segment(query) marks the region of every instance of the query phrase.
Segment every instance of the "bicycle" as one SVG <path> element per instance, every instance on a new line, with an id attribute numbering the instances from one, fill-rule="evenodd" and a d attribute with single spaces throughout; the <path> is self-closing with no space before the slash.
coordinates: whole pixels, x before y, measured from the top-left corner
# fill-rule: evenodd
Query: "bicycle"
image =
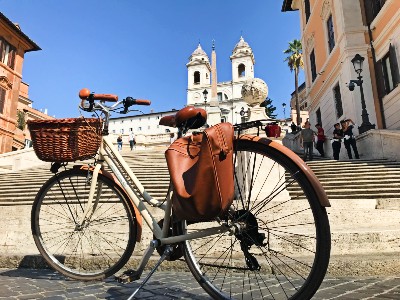
<path id="1" fill-rule="evenodd" d="M 234 125 L 235 130 L 234 151 L 234 171 L 235 193 L 233 204 L 225 215 L 206 222 L 190 222 L 183 220 L 174 223 L 172 204 L 173 188 L 171 183 L 165 199 L 158 200 L 151 197 L 126 163 L 108 135 L 109 118 L 112 112 L 127 113 L 132 105 L 149 105 L 150 101 L 128 98 L 119 101 L 116 95 L 94 94 L 83 88 L 80 92 L 81 103 L 80 108 L 88 113 L 100 112 L 103 122 L 99 148 L 92 164 L 75 165 L 68 170 L 63 162 L 52 163 L 52 170 L 55 174 L 40 189 L 33 203 L 31 225 L 33 237 L 40 253 L 51 267 L 68 277 L 79 280 L 100 280 L 115 274 L 129 262 L 136 244 L 141 238 L 143 218 L 153 233 L 154 237 L 135 269 L 129 269 L 116 277 L 120 282 L 128 282 L 139 279 L 154 252 L 159 252 L 160 259 L 132 295 L 131 300 L 164 260 L 185 262 L 196 280 L 207 293 L 215 299 L 310 299 L 318 289 L 327 271 L 330 253 L 330 229 L 326 209 L 330 204 L 321 185 L 311 170 L 297 155 L 278 143 L 259 136 L 262 125 L 259 121 Z M 176 125 L 176 118 L 170 116 L 162 118 L 160 124 L 178 127 L 180 137 L 190 129 L 198 129 L 206 123 L 202 115 L 206 112 L 199 108 L 186 108 L 180 111 L 180 122 Z M 164 210 L 164 218 L 158 221 L 151 213 L 149 208 Z M 249 130 L 258 131 L 255 135 L 245 134 Z M 63 165 L 65 170 L 58 172 Z"/>

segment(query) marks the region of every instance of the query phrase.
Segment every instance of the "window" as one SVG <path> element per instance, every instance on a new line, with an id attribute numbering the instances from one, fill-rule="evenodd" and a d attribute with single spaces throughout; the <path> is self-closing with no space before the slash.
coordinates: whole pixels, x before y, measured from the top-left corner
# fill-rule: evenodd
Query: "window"
<path id="1" fill-rule="evenodd" d="M 319 107 L 316 112 L 316 119 L 317 123 L 321 124 L 321 128 L 322 126 L 322 124 L 321 111 Z"/>
<path id="2" fill-rule="evenodd" d="M 392 91 L 394 87 L 392 73 L 390 62 L 389 52 L 382 60 L 383 75 L 385 86 L 386 94 L 390 93 L 391 89 Z"/>
<path id="3" fill-rule="evenodd" d="M 245 66 L 244 64 L 240 64 L 238 67 L 238 76 L 241 77 L 245 77 Z"/>
<path id="4" fill-rule="evenodd" d="M 315 57 L 315 53 L 313 49 L 310 55 L 310 63 L 312 79 L 312 82 L 314 82 L 317 76 L 316 68 Z"/>
<path id="5" fill-rule="evenodd" d="M 124 129 L 121 129 L 120 133 L 121 131 L 121 134 L 124 134 Z"/>
<path id="6" fill-rule="evenodd" d="M 199 71 L 195 71 L 194 74 L 194 84 L 200 84 L 200 73 Z"/>
<path id="7" fill-rule="evenodd" d="M 371 24 L 371 23 L 375 18 L 384 5 L 386 1 L 387 0 L 364 0 L 365 14 L 366 14 L 367 24 Z"/>
<path id="8" fill-rule="evenodd" d="M 219 103 L 220 102 L 222 101 L 222 92 L 218 92 L 217 95 Z"/>
<path id="9" fill-rule="evenodd" d="M 16 48 L 11 45 L 6 41 L 4 39 L 0 38 L 0 59 L 2 63 L 3 63 L 12 69 L 14 69 L 14 65 L 15 59 Z"/>
<path id="10" fill-rule="evenodd" d="M 339 119 L 343 114 L 343 109 L 341 96 L 340 87 L 338 83 L 334 88 L 333 90 L 334 96 L 335 105 L 336 109 L 336 118 Z"/>
<path id="11" fill-rule="evenodd" d="M 396 88 L 400 81 L 399 67 L 398 66 L 396 51 L 394 46 L 390 44 L 389 48 L 389 52 L 379 61 L 378 60 L 376 70 L 377 84 L 380 97 L 383 97 L 391 92 L 395 88 Z"/>
<path id="12" fill-rule="evenodd" d="M 3 114 L 5 104 L 6 96 L 6 90 L 4 88 L 0 87 L 0 113 Z"/>
<path id="13" fill-rule="evenodd" d="M 306 23 L 308 22 L 310 15 L 310 4 L 309 0 L 305 0 L 305 9 Z"/>
<path id="14" fill-rule="evenodd" d="M 112 133 L 115 134 L 116 132 L 115 128 L 113 131 L 112 129 Z"/>
<path id="15" fill-rule="evenodd" d="M 327 21 L 327 25 L 328 41 L 329 53 L 332 52 L 333 48 L 335 47 L 334 30 L 333 24 L 332 15 L 330 15 Z"/>

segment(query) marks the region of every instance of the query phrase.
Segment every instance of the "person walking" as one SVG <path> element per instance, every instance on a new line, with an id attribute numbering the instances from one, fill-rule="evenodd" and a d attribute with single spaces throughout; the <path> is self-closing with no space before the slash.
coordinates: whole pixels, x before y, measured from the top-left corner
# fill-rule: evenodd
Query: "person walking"
<path id="1" fill-rule="evenodd" d="M 314 126 L 317 128 L 317 139 L 316 148 L 319 153 L 320 153 L 321 157 L 323 157 L 325 156 L 324 151 L 324 147 L 325 135 L 324 130 L 321 125 L 322 124 L 318 123 Z"/>
<path id="2" fill-rule="evenodd" d="M 117 139 L 118 151 L 122 151 L 122 135 L 119 135 Z"/>
<path id="3" fill-rule="evenodd" d="M 136 142 L 135 140 L 135 136 L 132 129 L 131 129 L 129 133 L 129 137 L 130 149 L 132 152 L 134 145 L 135 147 Z"/>
<path id="4" fill-rule="evenodd" d="M 346 119 L 348 120 L 342 120 L 341 123 L 344 139 L 344 144 L 348 154 L 349 159 L 353 159 L 352 155 L 351 148 L 353 149 L 354 153 L 356 159 L 359 159 L 359 155 L 356 143 L 355 137 L 352 131 L 354 127 L 355 123 L 350 119 Z"/>
<path id="5" fill-rule="evenodd" d="M 341 148 L 341 144 L 343 136 L 343 131 L 341 130 L 339 122 L 334 125 L 333 137 L 332 142 L 333 156 L 335 160 L 339 160 L 339 156 Z"/>
<path id="6" fill-rule="evenodd" d="M 311 126 L 309 121 L 305 121 L 304 127 L 301 131 L 300 136 L 300 143 L 302 148 L 303 146 L 304 150 L 304 161 L 307 161 L 307 156 L 310 161 L 313 160 L 313 150 L 314 136 L 316 133 L 309 127 Z"/>

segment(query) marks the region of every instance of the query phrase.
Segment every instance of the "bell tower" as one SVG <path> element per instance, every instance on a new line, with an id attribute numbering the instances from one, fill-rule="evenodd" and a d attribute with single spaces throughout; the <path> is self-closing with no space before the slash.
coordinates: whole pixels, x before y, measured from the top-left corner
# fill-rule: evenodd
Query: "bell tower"
<path id="1" fill-rule="evenodd" d="M 232 78 L 233 82 L 238 82 L 238 81 L 242 82 L 250 78 L 254 78 L 254 69 L 255 61 L 252 49 L 251 48 L 248 43 L 244 41 L 243 37 L 241 36 L 239 41 L 234 48 L 230 57 L 232 64 Z"/>
<path id="2" fill-rule="evenodd" d="M 189 62 L 186 64 L 188 71 L 188 77 L 187 100 L 187 104 L 192 105 L 198 103 L 202 103 L 203 101 L 202 91 L 210 87 L 211 81 L 211 67 L 209 59 L 207 55 L 199 43 L 197 47 L 189 58 Z"/>

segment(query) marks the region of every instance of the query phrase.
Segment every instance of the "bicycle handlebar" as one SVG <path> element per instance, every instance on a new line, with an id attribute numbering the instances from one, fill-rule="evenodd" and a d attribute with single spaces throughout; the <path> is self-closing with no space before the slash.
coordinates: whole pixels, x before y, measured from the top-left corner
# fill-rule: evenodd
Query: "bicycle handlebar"
<path id="1" fill-rule="evenodd" d="M 128 112 L 128 108 L 133 105 L 145 105 L 147 106 L 151 104 L 151 100 L 141 99 L 135 99 L 129 96 L 122 100 L 123 101 L 118 102 L 118 96 L 113 94 L 99 94 L 91 93 L 89 89 L 85 88 L 80 90 L 79 95 L 81 99 L 81 103 L 80 107 L 86 111 L 92 111 L 96 107 L 102 110 L 105 108 L 103 105 L 97 106 L 94 102 L 94 100 L 106 101 L 113 102 L 117 102 L 112 107 L 118 106 L 122 103 L 124 108 L 120 113 L 126 114 Z M 85 107 L 84 104 L 85 100 L 89 102 L 89 107 Z"/>

